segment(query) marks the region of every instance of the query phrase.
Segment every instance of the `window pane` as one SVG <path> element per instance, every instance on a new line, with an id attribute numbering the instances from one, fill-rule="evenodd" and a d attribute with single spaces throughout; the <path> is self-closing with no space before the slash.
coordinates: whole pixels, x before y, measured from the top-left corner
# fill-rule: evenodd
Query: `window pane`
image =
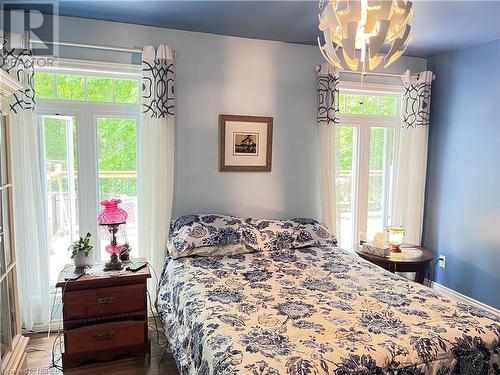
<path id="1" fill-rule="evenodd" d="M 6 268 L 7 268 L 5 260 L 6 240 L 3 233 L 1 234 L 0 235 L 0 280 L 6 272 Z"/>
<path id="2" fill-rule="evenodd" d="M 127 118 L 97 118 L 97 125 L 99 152 L 98 156 L 99 178 L 99 200 L 118 198 L 122 200 L 121 206 L 128 214 L 126 229 L 126 237 L 132 248 L 132 255 L 137 257 L 137 229 L 137 139 L 137 124 L 135 119 Z M 109 254 L 105 252 L 106 241 L 101 240 L 101 259 L 109 259 Z"/>
<path id="3" fill-rule="evenodd" d="M 76 135 L 76 123 L 74 117 L 62 116 L 44 116 L 43 121 L 46 183 L 47 191 L 48 238 L 50 262 L 50 280 L 52 286 L 57 280 L 58 274 L 65 264 L 71 262 L 70 254 L 67 250 L 71 243 L 77 239 L 78 227 L 77 198 L 77 171 L 75 159 L 76 151 L 75 139 Z"/>
<path id="4" fill-rule="evenodd" d="M 113 102 L 113 83 L 112 79 L 100 78 L 96 78 L 90 77 L 86 79 L 87 97 L 87 101 L 108 102 Z"/>
<path id="5" fill-rule="evenodd" d="M 118 79 L 114 81 L 115 85 L 115 101 L 125 103 L 139 103 L 139 89 L 137 80 L 118 80 Z"/>
<path id="6" fill-rule="evenodd" d="M 7 159 L 7 150 L 6 127 L 6 123 L 3 117 L 0 115 L 0 186 L 4 185 L 8 183 Z"/>
<path id="7" fill-rule="evenodd" d="M 367 239 L 372 240 L 377 232 L 383 232 L 385 227 L 387 226 L 390 209 L 390 188 L 392 184 L 393 163 L 394 159 L 394 144 L 395 128 L 372 128 L 370 135 L 369 177 L 368 184 L 368 218 Z"/>
<path id="8" fill-rule="evenodd" d="M 363 99 L 363 106 L 362 111 L 363 109 L 363 114 L 368 115 L 378 115 L 379 103 L 378 101 L 379 97 L 377 96 L 364 96 Z"/>
<path id="9" fill-rule="evenodd" d="M 10 320 L 10 330 L 12 338 L 16 333 L 17 331 L 16 322 L 16 316 L 15 305 L 14 292 L 15 288 L 14 279 L 13 274 L 14 276 L 14 271 L 12 270 L 8 273 L 7 278 L 7 283 L 8 293 Z"/>
<path id="10" fill-rule="evenodd" d="M 385 116 L 393 116 L 397 115 L 397 108 L 396 110 L 397 101 L 396 97 L 382 96 L 381 95 L 380 100 L 379 114 Z"/>
<path id="11" fill-rule="evenodd" d="M 0 351 L 1 355 L 0 359 L 3 359 L 5 355 L 10 349 L 12 338 L 10 319 L 10 313 L 9 315 L 10 308 L 8 299 L 7 284 L 7 280 L 5 277 L 0 283 Z"/>
<path id="12" fill-rule="evenodd" d="M 361 114 L 362 107 L 361 104 L 361 95 L 346 94 L 345 101 L 346 99 L 345 106 L 345 113 L 350 114 Z"/>
<path id="13" fill-rule="evenodd" d="M 354 151 L 356 143 L 356 128 L 345 126 L 337 126 L 336 131 L 337 169 L 336 182 L 337 214 L 338 216 L 337 221 L 338 225 L 337 230 L 337 234 L 339 238 L 340 246 L 349 250 L 353 250 L 353 227 L 354 223 L 353 218 L 354 207 L 353 202 L 353 180 L 354 164 L 353 159 L 355 155 Z"/>
<path id="14" fill-rule="evenodd" d="M 0 221 L 0 233 L 3 233 L 2 243 L 3 250 L 5 254 L 5 267 L 9 267 L 14 258 L 12 252 L 13 250 L 10 245 L 10 237 L 9 214 L 9 189 L 1 189 L 1 198 L 0 196 L 2 202 L 0 206 L 1 213 L 2 217 Z M 1 258 L 3 263 L 3 258 Z"/>
<path id="15" fill-rule="evenodd" d="M 80 100 L 84 100 L 84 77 L 79 76 L 65 75 L 57 75 L 57 96 L 59 99 Z"/>
<path id="16" fill-rule="evenodd" d="M 54 81 L 54 77 L 52 74 L 40 73 L 35 73 L 35 89 L 36 97 L 42 99 L 50 99 L 55 98 Z"/>

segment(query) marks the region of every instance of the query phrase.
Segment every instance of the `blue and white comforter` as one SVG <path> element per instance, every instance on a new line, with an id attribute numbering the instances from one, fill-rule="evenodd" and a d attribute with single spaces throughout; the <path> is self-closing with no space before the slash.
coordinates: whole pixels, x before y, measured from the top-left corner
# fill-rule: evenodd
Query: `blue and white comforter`
<path id="1" fill-rule="evenodd" d="M 158 305 L 164 327 L 181 374 L 203 375 L 222 374 L 282 375 L 331 374 L 498 374 L 500 359 L 500 316 L 435 292 L 430 289 L 387 272 L 338 248 L 332 247 L 308 248 L 220 257 L 193 257 L 174 260 L 167 259 L 163 272 Z"/>

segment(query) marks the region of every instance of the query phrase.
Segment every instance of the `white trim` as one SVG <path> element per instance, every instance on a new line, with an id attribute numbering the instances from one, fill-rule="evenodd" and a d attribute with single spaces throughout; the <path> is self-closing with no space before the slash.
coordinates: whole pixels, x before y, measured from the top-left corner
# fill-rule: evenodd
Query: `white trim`
<path id="1" fill-rule="evenodd" d="M 10 108 L 10 97 L 18 90 L 22 89 L 21 83 L 13 78 L 6 72 L 2 69 L 0 69 L 0 112 L 4 115 L 8 115 Z"/>
<path id="2" fill-rule="evenodd" d="M 404 87 L 402 82 L 401 85 L 380 84 L 368 83 L 363 83 L 363 91 L 361 88 L 361 82 L 340 81 L 339 85 L 339 89 L 342 90 L 354 91 L 359 92 L 364 91 L 377 94 L 387 94 L 393 96 L 400 96 L 403 92 Z"/>
<path id="3" fill-rule="evenodd" d="M 42 72 L 65 73 L 78 73 L 79 75 L 92 74 L 104 74 L 108 76 L 112 75 L 115 76 L 127 76 L 140 77 L 142 69 L 142 66 L 137 64 L 129 64 L 84 60 L 60 58 L 56 60 L 56 66 L 51 66 L 37 67 L 36 70 Z"/>
<path id="4" fill-rule="evenodd" d="M 15 79 L 10 76 L 7 72 L 2 69 L 0 69 L 0 95 L 7 97 L 9 97 L 18 90 L 20 90 L 22 87 L 21 83 Z"/>
<path id="5" fill-rule="evenodd" d="M 497 309 L 482 302 L 476 300 L 468 296 L 462 294 L 456 291 L 451 289 L 431 280 L 425 279 L 424 284 L 437 291 L 448 296 L 454 297 L 462 302 L 468 303 L 480 308 L 487 310 L 493 314 L 500 315 L 500 310 Z"/>

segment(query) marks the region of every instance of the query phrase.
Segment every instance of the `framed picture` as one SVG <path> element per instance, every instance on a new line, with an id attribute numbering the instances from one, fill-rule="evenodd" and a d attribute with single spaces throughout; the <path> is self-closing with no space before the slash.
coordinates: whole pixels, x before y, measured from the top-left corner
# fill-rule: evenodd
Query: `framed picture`
<path id="1" fill-rule="evenodd" d="M 219 171 L 271 171 L 272 153 L 273 117 L 268 117 L 230 115 L 221 114 L 219 117 Z"/>

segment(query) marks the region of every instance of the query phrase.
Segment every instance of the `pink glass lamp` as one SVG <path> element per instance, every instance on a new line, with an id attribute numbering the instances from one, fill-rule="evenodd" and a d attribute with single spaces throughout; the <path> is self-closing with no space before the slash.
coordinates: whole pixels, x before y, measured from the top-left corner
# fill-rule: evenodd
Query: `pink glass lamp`
<path id="1" fill-rule="evenodd" d="M 117 237 L 125 238 L 125 226 L 128 216 L 127 212 L 117 205 L 122 201 L 119 199 L 113 199 L 111 200 L 105 200 L 100 203 L 104 207 L 98 217 L 98 222 L 100 227 L 106 229 L 100 233 L 104 236 L 103 237 L 110 240 L 110 244 L 106 245 L 105 250 L 112 255 L 110 261 L 105 264 L 104 271 L 117 270 L 122 270 L 122 264 L 117 255 L 122 251 L 123 246 L 118 244 Z"/>

